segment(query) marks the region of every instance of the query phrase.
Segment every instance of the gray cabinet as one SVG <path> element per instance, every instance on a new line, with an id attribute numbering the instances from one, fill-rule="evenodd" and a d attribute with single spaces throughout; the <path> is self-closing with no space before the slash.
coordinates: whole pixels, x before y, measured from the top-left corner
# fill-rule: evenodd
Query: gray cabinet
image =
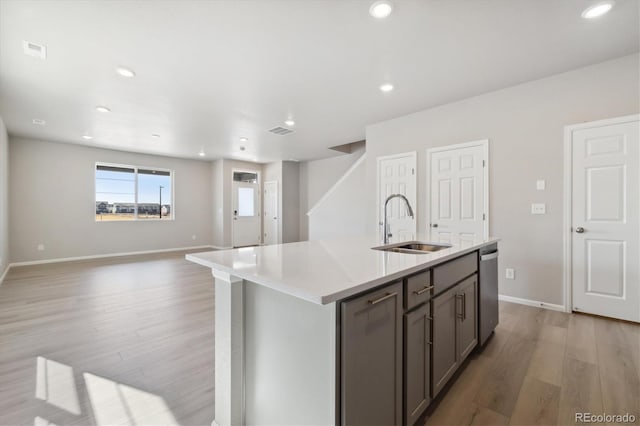
<path id="1" fill-rule="evenodd" d="M 432 397 L 435 397 L 446 384 L 458 367 L 458 357 L 456 347 L 456 333 L 457 311 L 457 287 L 453 287 L 433 299 L 433 348 Z"/>
<path id="2" fill-rule="evenodd" d="M 478 283 L 478 277 L 475 273 L 474 275 L 462 282 L 457 287 L 457 296 L 459 300 L 459 308 L 457 334 L 458 360 L 460 364 L 467 357 L 477 344 L 478 340 L 477 305 Z"/>
<path id="3" fill-rule="evenodd" d="M 403 287 L 401 281 L 341 303 L 340 369 L 341 368 L 340 422 L 345 425 L 400 425 L 402 421 L 402 397 L 403 297 Z"/>
<path id="4" fill-rule="evenodd" d="M 453 375 L 459 366 L 476 346 L 478 341 L 477 316 L 477 273 L 473 275 L 433 299 L 433 370 L 432 383 L 433 397 L 435 397 Z"/>
<path id="5" fill-rule="evenodd" d="M 404 316 L 404 368 L 405 396 L 404 400 L 405 424 L 413 425 L 424 412 L 431 400 L 430 388 L 431 384 L 430 376 L 431 330 L 431 315 L 430 304 L 425 304 Z"/>

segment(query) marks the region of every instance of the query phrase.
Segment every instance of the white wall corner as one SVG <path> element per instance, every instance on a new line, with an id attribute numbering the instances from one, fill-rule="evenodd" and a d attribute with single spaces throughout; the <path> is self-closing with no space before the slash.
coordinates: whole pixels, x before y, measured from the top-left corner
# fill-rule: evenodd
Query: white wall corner
<path id="1" fill-rule="evenodd" d="M 340 179 L 321 197 L 318 201 L 305 215 L 310 216 L 330 198 L 330 197 L 342 184 L 364 161 L 366 158 L 366 153 L 364 153 L 357 161 L 353 163 Z"/>

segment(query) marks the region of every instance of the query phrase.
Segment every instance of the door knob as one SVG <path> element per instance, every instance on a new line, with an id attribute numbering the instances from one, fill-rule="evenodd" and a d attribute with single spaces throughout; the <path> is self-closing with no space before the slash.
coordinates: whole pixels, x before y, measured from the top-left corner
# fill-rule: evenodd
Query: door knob
<path id="1" fill-rule="evenodd" d="M 584 233 L 585 231 L 586 230 L 582 227 L 577 227 L 575 231 L 577 233 Z"/>
<path id="2" fill-rule="evenodd" d="M 439 224 L 435 223 L 431 225 L 433 228 L 437 228 L 439 226 L 437 225 Z"/>

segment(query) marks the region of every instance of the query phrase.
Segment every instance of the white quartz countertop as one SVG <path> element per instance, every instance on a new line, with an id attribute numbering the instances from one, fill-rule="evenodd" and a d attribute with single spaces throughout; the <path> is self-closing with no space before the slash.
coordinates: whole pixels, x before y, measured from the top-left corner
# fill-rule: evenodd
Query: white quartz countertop
<path id="1" fill-rule="evenodd" d="M 435 252 L 420 254 L 409 254 L 380 251 L 371 249 L 381 245 L 375 237 L 311 241 L 205 252 L 186 255 L 186 259 L 199 264 L 314 303 L 324 305 L 349 297 L 406 275 L 414 273 L 498 241 L 498 239 L 456 241 L 442 242 L 453 246 Z M 434 241 L 427 237 L 419 235 L 415 240 L 424 241 Z"/>

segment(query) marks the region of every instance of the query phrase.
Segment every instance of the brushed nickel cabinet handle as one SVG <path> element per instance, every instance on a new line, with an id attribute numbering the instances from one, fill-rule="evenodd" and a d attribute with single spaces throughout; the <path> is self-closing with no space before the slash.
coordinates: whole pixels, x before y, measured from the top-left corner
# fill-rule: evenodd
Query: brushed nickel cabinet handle
<path id="1" fill-rule="evenodd" d="M 456 311 L 458 310 L 458 306 L 459 306 L 461 311 L 463 310 L 462 306 L 463 302 L 463 295 L 459 294 L 458 293 L 455 297 L 460 300 L 460 305 L 457 304 L 459 303 L 456 303 Z M 458 311 L 456 316 L 461 319 L 463 319 L 463 313 Z"/>
<path id="2" fill-rule="evenodd" d="M 466 316 L 467 318 L 466 311 L 466 293 L 463 293 L 463 300 L 462 298 L 463 304 L 463 321 L 466 321 Z"/>
<path id="3" fill-rule="evenodd" d="M 421 289 L 417 291 L 413 291 L 413 294 L 418 295 L 420 295 L 428 291 L 429 291 L 435 287 L 433 286 L 426 286 Z"/>
<path id="4" fill-rule="evenodd" d="M 369 304 L 374 305 L 379 303 L 383 301 L 393 297 L 397 295 L 397 292 L 392 292 L 394 293 L 387 293 L 383 296 L 377 299 L 371 300 L 368 301 Z"/>

